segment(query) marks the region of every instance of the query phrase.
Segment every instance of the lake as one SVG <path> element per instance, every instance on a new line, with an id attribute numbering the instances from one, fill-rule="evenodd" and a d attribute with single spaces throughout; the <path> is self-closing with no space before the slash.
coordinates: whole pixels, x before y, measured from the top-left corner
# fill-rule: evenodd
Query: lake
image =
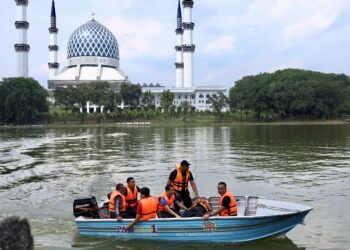
<path id="1" fill-rule="evenodd" d="M 29 219 L 34 237 L 35 249 L 214 249 L 350 249 L 350 241 L 347 231 L 350 225 L 350 125 L 290 125 L 246 124 L 227 126 L 144 126 L 137 127 L 102 126 L 55 128 L 0 129 L 0 202 L 1 215 L 18 215 Z M 219 181 L 225 181 L 235 195 L 255 195 L 307 204 L 315 209 L 306 217 L 305 225 L 299 225 L 284 237 L 266 239 L 250 243 L 224 246 L 215 246 L 188 244 L 133 242 L 118 241 L 110 238 L 83 237 L 78 234 L 72 214 L 72 201 L 77 198 L 96 196 L 99 202 L 105 200 L 106 194 L 112 190 L 117 182 L 125 182 L 127 177 L 134 176 L 139 187 L 147 186 L 155 196 L 162 192 L 169 175 L 176 163 L 185 158 L 193 164 L 191 168 L 201 196 L 216 196 L 216 186 Z"/>

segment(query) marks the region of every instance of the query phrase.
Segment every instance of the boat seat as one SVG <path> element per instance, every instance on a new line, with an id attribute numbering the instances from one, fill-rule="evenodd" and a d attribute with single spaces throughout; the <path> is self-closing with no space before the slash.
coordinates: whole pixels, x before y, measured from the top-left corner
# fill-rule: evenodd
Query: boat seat
<path id="1" fill-rule="evenodd" d="M 251 196 L 250 195 L 247 199 L 244 215 L 245 216 L 255 216 L 257 211 L 257 209 L 258 197 Z"/>

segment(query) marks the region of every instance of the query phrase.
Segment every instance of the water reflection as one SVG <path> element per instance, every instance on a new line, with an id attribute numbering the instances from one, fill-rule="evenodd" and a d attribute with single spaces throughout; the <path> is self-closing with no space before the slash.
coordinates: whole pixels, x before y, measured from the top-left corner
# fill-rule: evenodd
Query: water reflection
<path id="1" fill-rule="evenodd" d="M 73 248 L 80 249 L 107 249 L 118 249 L 141 250 L 181 249 L 185 250 L 214 249 L 227 250 L 231 249 L 240 250 L 254 250 L 258 249 L 281 250 L 304 250 L 304 247 L 298 247 L 293 241 L 286 237 L 275 238 L 267 239 L 256 241 L 252 243 L 230 244 L 224 245 L 216 244 L 194 244 L 174 242 L 163 242 L 131 241 L 123 241 L 102 237 L 86 237 L 77 235 L 74 239 Z"/>

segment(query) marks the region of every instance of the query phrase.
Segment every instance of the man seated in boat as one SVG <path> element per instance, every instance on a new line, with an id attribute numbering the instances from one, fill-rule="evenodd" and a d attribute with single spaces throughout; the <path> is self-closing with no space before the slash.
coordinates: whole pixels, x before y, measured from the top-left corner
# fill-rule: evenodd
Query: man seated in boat
<path id="1" fill-rule="evenodd" d="M 109 214 L 111 219 L 117 218 L 118 221 L 122 221 L 123 220 L 121 219 L 126 217 L 125 211 L 126 213 L 126 206 L 125 195 L 125 190 L 124 185 L 120 183 L 116 185 L 116 190 L 115 190 L 108 195 L 109 197 Z"/>
<path id="2" fill-rule="evenodd" d="M 141 195 L 141 199 L 139 201 L 137 207 L 136 217 L 131 224 L 126 227 L 126 231 L 128 231 L 136 224 L 141 220 L 142 221 L 146 221 L 158 217 L 156 216 L 160 217 L 160 215 L 158 207 L 159 203 L 157 199 L 151 196 L 150 197 L 150 192 L 149 188 L 145 187 L 140 190 Z"/>
<path id="3" fill-rule="evenodd" d="M 174 205 L 176 204 L 179 207 L 185 210 L 188 210 L 188 208 L 184 206 L 181 202 L 178 201 L 175 195 L 175 191 L 173 187 L 171 185 L 167 184 L 165 188 L 165 192 L 164 192 L 158 197 L 160 214 L 162 218 L 174 218 L 174 217 L 178 218 L 182 217 L 175 211 Z"/>
<path id="4" fill-rule="evenodd" d="M 138 198 L 138 193 L 140 190 L 140 188 L 136 186 L 136 183 L 134 178 L 133 177 L 129 177 L 127 180 L 127 184 L 125 187 L 126 191 L 125 195 L 126 199 L 126 213 L 129 219 L 130 218 L 135 218 L 136 216 L 136 209 Z"/>
<path id="5" fill-rule="evenodd" d="M 205 214 L 202 219 L 208 220 L 210 216 L 214 216 L 218 215 L 223 216 L 237 216 L 237 210 L 236 201 L 235 197 L 231 193 L 227 191 L 227 186 L 225 182 L 219 182 L 218 185 L 218 193 L 219 193 L 221 197 L 218 204 L 218 209 L 209 213 Z"/>
<path id="6" fill-rule="evenodd" d="M 209 202 L 206 198 L 202 198 L 198 199 L 195 199 L 192 204 L 191 208 L 183 213 L 182 216 L 183 217 L 202 217 L 206 214 L 210 212 L 212 212 L 212 208 Z"/>
<path id="7" fill-rule="evenodd" d="M 189 166 L 191 165 L 188 161 L 184 160 L 179 164 L 176 164 L 176 169 L 171 172 L 169 176 L 168 183 L 168 184 L 172 185 L 176 193 L 177 198 L 184 203 L 184 204 L 187 208 L 191 208 L 192 202 L 188 188 L 188 181 L 191 184 L 193 192 L 194 192 L 197 199 L 199 198 L 197 187 L 192 174 L 189 170 Z M 175 203 L 175 210 L 178 212 L 180 209 Z"/>

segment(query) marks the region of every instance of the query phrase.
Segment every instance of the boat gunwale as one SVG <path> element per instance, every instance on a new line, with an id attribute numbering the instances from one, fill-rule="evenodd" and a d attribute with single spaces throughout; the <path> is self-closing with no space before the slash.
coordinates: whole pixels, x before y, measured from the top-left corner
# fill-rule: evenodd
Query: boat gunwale
<path id="1" fill-rule="evenodd" d="M 288 212 L 280 214 L 268 215 L 243 216 L 215 216 L 211 217 L 207 220 L 203 220 L 203 218 L 201 217 L 179 218 L 156 218 L 145 221 L 140 221 L 143 222 L 158 222 L 179 221 L 201 221 L 222 220 L 236 220 L 241 219 L 248 220 L 258 218 L 271 218 L 288 216 L 295 215 L 303 213 L 307 213 L 313 210 L 311 207 L 308 209 L 298 211 Z M 80 217 L 75 218 L 75 222 L 118 222 L 117 219 L 91 219 L 80 216 Z M 120 222 L 131 222 L 135 219 L 124 219 Z"/>
<path id="2" fill-rule="evenodd" d="M 272 199 L 267 197 L 261 196 L 238 195 L 235 197 L 243 197 L 246 199 L 249 197 L 256 197 L 260 200 L 279 202 L 288 203 L 292 205 L 297 205 L 302 206 L 305 208 L 300 210 L 296 209 L 280 208 L 291 211 L 285 211 L 282 213 L 266 215 L 261 215 L 247 216 L 243 215 L 231 216 L 214 216 L 210 217 L 207 221 L 212 220 L 233 220 L 242 219 L 247 220 L 257 218 L 271 218 L 283 216 L 287 216 L 294 215 L 302 213 L 308 213 L 314 209 L 309 206 L 297 203 L 281 200 Z M 190 217 L 186 218 L 183 217 L 179 218 L 156 218 L 145 221 L 140 222 L 147 222 L 168 221 L 195 221 L 199 220 L 203 221 L 203 217 Z M 75 222 L 90 222 L 94 221 L 103 222 L 114 222 L 118 219 L 110 219 L 106 218 L 102 219 L 92 219 L 81 216 L 76 218 L 75 217 Z M 124 219 L 120 222 L 131 222 L 135 219 Z M 205 197 L 208 198 L 217 198 L 219 197 Z M 258 203 L 257 206 L 262 205 Z"/>

